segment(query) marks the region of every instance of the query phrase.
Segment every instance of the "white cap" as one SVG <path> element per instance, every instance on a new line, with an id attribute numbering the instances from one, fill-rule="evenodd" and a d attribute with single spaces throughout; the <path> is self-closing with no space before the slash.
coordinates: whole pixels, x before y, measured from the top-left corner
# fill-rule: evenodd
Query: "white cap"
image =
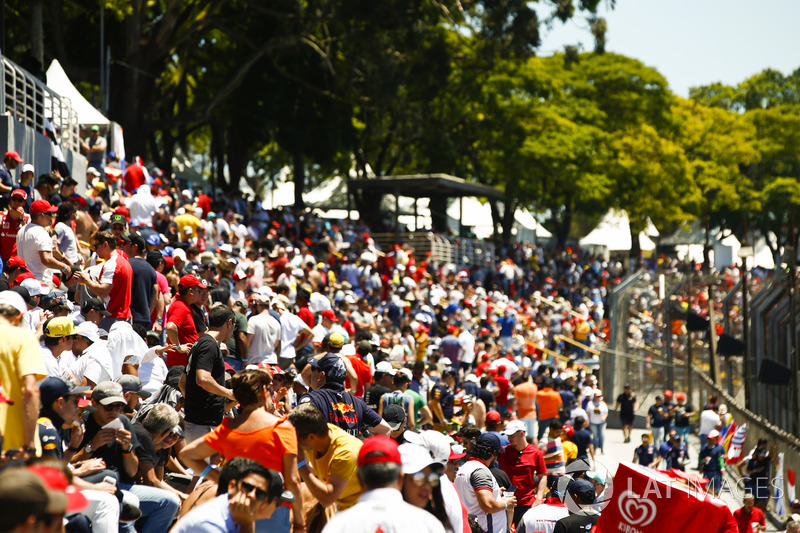
<path id="1" fill-rule="evenodd" d="M 720 435 L 719 431 L 715 429 L 708 433 L 707 438 L 713 438 L 715 439 L 719 437 Z"/>
<path id="2" fill-rule="evenodd" d="M 21 169 L 21 173 L 30 172 L 34 173 L 35 169 L 33 165 L 28 163 L 29 164 L 24 164 Z"/>
<path id="3" fill-rule="evenodd" d="M 16 292 L 12 291 L 2 291 L 0 294 L 0 305 L 8 305 L 20 312 L 18 313 L 24 314 L 27 310 L 27 306 L 22 296 Z"/>
<path id="4" fill-rule="evenodd" d="M 451 446 L 452 439 L 437 431 L 433 430 L 426 430 L 419 433 L 411 431 L 406 431 L 403 435 L 406 441 L 419 446 L 426 450 L 429 459 L 444 466 L 446 465 L 450 455 Z"/>
<path id="5" fill-rule="evenodd" d="M 172 255 L 173 259 L 178 258 L 179 258 L 184 262 L 188 261 L 187 260 L 186 254 L 184 250 L 180 248 L 178 248 L 173 250 Z"/>
<path id="6" fill-rule="evenodd" d="M 97 325 L 89 321 L 85 321 L 78 326 L 75 331 L 76 335 L 84 337 L 88 339 L 94 343 L 100 341 L 99 330 Z"/>
<path id="7" fill-rule="evenodd" d="M 404 474 L 413 474 L 421 471 L 426 467 L 436 463 L 426 449 L 419 445 L 410 443 L 403 443 L 399 447 L 402 463 L 402 470 Z"/>
<path id="8" fill-rule="evenodd" d="M 526 432 L 527 428 L 525 424 L 519 420 L 512 420 L 507 424 L 505 429 L 502 433 L 508 436 L 512 435 L 520 431 Z"/>
<path id="9" fill-rule="evenodd" d="M 24 280 L 19 285 L 27 290 L 31 297 L 39 296 L 43 294 L 47 294 L 49 291 L 47 293 L 39 281 L 35 279 L 28 278 Z"/>
<path id="10" fill-rule="evenodd" d="M 386 361 L 382 361 L 377 364 L 375 368 L 376 372 L 388 373 L 390 375 L 394 376 L 397 371 L 390 363 Z"/>

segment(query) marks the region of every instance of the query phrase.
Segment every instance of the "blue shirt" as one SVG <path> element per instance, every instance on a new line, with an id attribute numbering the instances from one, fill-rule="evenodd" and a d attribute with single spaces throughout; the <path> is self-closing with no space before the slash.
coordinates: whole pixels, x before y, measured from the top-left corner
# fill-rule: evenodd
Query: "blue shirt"
<path id="1" fill-rule="evenodd" d="M 703 466 L 703 474 L 721 472 L 720 458 L 724 457 L 724 449 L 721 445 L 717 444 L 712 447 L 707 446 L 703 447 L 699 454 L 700 462 Z M 705 464 L 705 458 L 708 457 L 711 459 Z"/>
<path id="2" fill-rule="evenodd" d="M 516 324 L 516 320 L 513 315 L 509 314 L 502 317 L 497 321 L 500 326 L 500 337 L 509 337 L 513 335 L 514 328 Z"/>
<path id="3" fill-rule="evenodd" d="M 299 400 L 300 404 L 309 403 L 320 409 L 324 416 L 326 421 L 339 427 L 351 435 L 359 435 L 362 429 L 375 427 L 381 423 L 382 418 L 361 399 L 344 390 L 342 383 L 329 382 L 316 390 L 311 391 Z"/>
<path id="4" fill-rule="evenodd" d="M 234 533 L 238 531 L 239 527 L 234 522 L 229 509 L 228 494 L 223 494 L 204 504 L 193 510 L 180 520 L 177 524 L 171 531 L 173 533 L 192 533 L 200 531 L 205 532 Z"/>

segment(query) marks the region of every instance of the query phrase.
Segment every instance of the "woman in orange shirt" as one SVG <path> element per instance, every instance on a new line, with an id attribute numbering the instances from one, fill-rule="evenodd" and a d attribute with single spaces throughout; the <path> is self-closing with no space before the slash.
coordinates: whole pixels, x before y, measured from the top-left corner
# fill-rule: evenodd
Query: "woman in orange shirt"
<path id="1" fill-rule="evenodd" d="M 285 480 L 286 488 L 296 496 L 292 505 L 293 517 L 290 524 L 288 509 L 284 507 L 277 510 L 269 520 L 256 521 L 256 531 L 299 532 L 305 530 L 302 497 L 299 487 L 300 478 L 297 468 L 297 455 L 298 451 L 296 433 L 286 416 L 278 417 L 266 410 L 267 405 L 272 402 L 269 387 L 272 381 L 272 374 L 264 369 L 244 371 L 233 376 L 231 389 L 240 406 L 239 413 L 234 419 L 227 418 L 216 428 L 202 439 L 195 440 L 182 451 L 180 456 L 195 472 L 202 471 L 206 466 L 205 459 L 217 453 L 222 454 L 227 461 L 234 457 L 243 457 L 253 459 L 266 467 L 281 473 Z M 218 473 L 214 470 L 209 470 L 207 478 L 217 481 Z"/>

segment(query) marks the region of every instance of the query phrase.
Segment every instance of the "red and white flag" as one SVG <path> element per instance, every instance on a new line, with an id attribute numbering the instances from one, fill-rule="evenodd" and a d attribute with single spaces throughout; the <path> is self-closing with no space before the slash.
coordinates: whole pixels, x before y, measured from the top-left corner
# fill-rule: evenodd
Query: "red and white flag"
<path id="1" fill-rule="evenodd" d="M 787 473 L 786 480 L 787 486 L 786 490 L 787 500 L 790 502 L 795 499 L 795 471 L 787 467 Z"/>
<path id="2" fill-rule="evenodd" d="M 731 464 L 738 462 L 742 455 L 742 450 L 746 436 L 746 424 L 743 424 L 737 428 L 731 440 L 726 456 L 726 463 Z"/>

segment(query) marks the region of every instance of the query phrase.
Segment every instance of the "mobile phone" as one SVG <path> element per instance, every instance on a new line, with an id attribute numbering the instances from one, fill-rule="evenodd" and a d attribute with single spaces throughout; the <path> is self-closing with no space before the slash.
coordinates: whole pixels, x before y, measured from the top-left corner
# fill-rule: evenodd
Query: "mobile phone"
<path id="1" fill-rule="evenodd" d="M 116 486 L 117 484 L 117 479 L 112 476 L 106 476 L 103 478 L 103 482 Z"/>

